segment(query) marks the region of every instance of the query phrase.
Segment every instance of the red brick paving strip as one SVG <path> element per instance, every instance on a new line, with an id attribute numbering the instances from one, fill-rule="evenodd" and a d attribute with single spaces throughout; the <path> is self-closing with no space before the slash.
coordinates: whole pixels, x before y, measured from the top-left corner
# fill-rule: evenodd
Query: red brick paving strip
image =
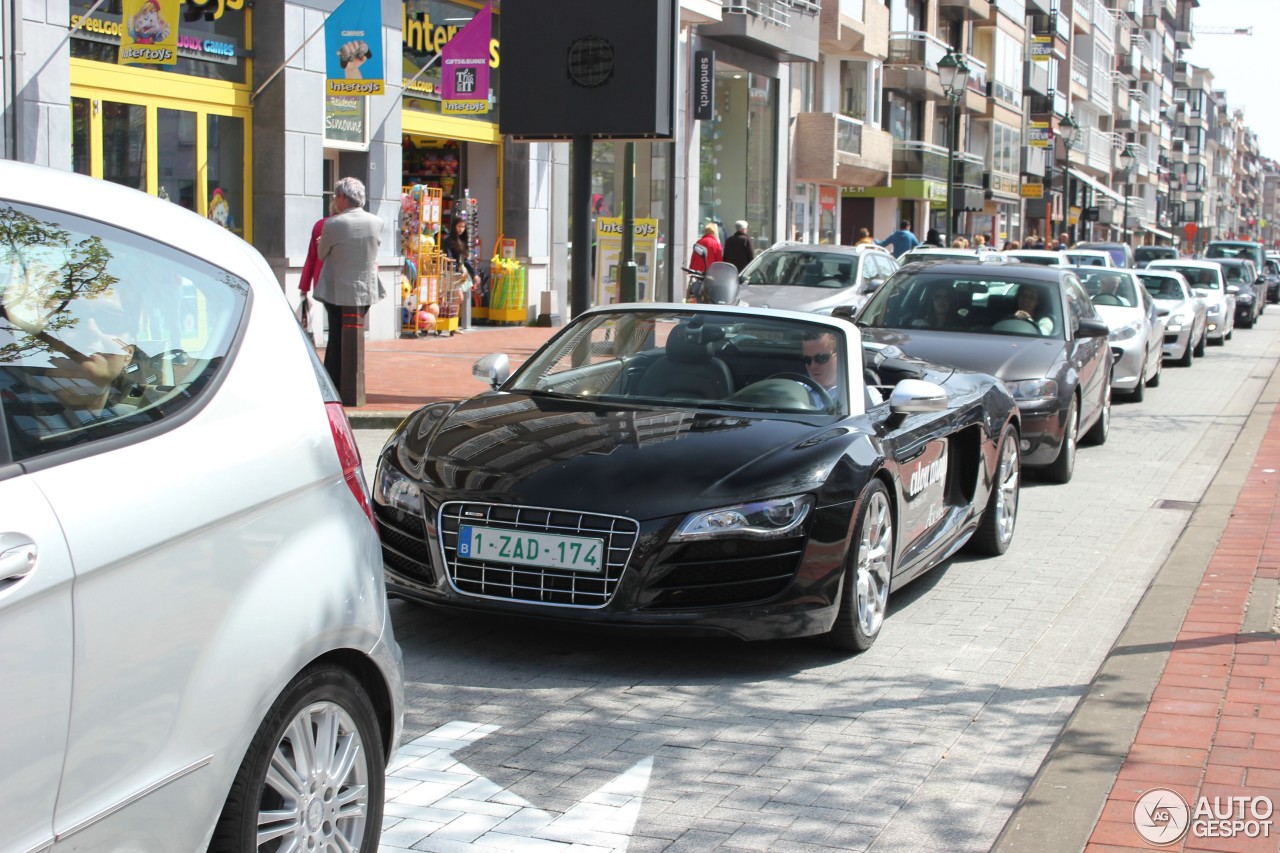
<path id="1" fill-rule="evenodd" d="M 1162 786 L 1179 792 L 1193 811 L 1199 796 L 1268 796 L 1280 808 L 1280 645 L 1275 638 L 1241 633 L 1254 578 L 1280 578 L 1280 410 L 1278 406 L 1221 540 L 1205 572 L 1146 715 L 1085 850 L 1089 853 L 1143 849 L 1198 851 L 1275 851 L 1280 848 L 1280 811 L 1273 818 L 1270 838 L 1194 838 L 1188 833 L 1178 844 L 1159 846 L 1148 843 L 1138 833 L 1133 822 L 1133 805 L 1148 790 Z"/>

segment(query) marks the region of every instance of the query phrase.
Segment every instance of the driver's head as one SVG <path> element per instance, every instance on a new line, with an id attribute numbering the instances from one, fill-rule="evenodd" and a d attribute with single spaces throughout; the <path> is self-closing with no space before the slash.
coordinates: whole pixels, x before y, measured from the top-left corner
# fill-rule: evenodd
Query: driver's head
<path id="1" fill-rule="evenodd" d="M 827 331 L 805 333 L 802 342 L 803 359 L 808 375 L 826 389 L 834 389 L 838 382 L 838 349 L 835 333 Z"/>
<path id="2" fill-rule="evenodd" d="M 1120 278 L 1115 275 L 1106 275 L 1101 278 L 1100 285 L 1100 293 L 1105 294 L 1117 294 L 1120 284 Z"/>
<path id="3" fill-rule="evenodd" d="M 1019 287 L 1016 298 L 1018 310 L 1034 314 L 1038 307 L 1039 303 L 1039 292 L 1036 288 L 1027 285 L 1023 285 Z"/>

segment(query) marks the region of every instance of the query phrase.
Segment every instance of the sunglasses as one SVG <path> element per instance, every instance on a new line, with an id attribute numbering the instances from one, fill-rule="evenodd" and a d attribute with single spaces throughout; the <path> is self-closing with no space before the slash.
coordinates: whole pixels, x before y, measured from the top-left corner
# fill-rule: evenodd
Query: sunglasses
<path id="1" fill-rule="evenodd" d="M 835 352 L 824 352 L 809 356 L 803 356 L 802 361 L 805 366 L 809 366 L 815 362 L 820 365 L 828 363 L 836 354 Z"/>

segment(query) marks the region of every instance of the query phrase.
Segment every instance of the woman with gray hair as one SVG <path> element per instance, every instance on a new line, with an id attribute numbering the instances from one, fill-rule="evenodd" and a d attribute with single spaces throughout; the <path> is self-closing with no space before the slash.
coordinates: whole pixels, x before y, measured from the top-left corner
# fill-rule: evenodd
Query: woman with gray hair
<path id="1" fill-rule="evenodd" d="M 748 233 L 748 223 L 744 220 L 740 220 L 734 223 L 735 231 L 724 243 L 724 260 L 734 265 L 740 273 L 756 257 L 753 242 Z"/>
<path id="2" fill-rule="evenodd" d="M 381 218 L 363 209 L 366 196 L 364 184 L 356 178 L 346 177 L 336 182 L 334 188 L 333 215 L 325 221 L 317 247 L 317 254 L 322 266 L 313 297 L 326 305 L 328 333 L 324 362 L 326 370 L 337 387 L 343 404 L 354 406 L 363 405 L 363 337 L 364 319 L 370 304 L 385 298 L 385 289 L 378 275 L 377 260 L 384 225 Z"/>

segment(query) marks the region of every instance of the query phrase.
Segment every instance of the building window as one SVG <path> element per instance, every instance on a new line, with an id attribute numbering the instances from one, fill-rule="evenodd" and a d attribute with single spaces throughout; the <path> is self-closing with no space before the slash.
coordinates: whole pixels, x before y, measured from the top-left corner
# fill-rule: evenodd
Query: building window
<path id="1" fill-rule="evenodd" d="M 875 127 L 879 126 L 879 107 L 882 95 L 881 88 L 881 67 L 879 62 L 871 61 L 846 60 L 841 62 L 841 113 Z"/>

